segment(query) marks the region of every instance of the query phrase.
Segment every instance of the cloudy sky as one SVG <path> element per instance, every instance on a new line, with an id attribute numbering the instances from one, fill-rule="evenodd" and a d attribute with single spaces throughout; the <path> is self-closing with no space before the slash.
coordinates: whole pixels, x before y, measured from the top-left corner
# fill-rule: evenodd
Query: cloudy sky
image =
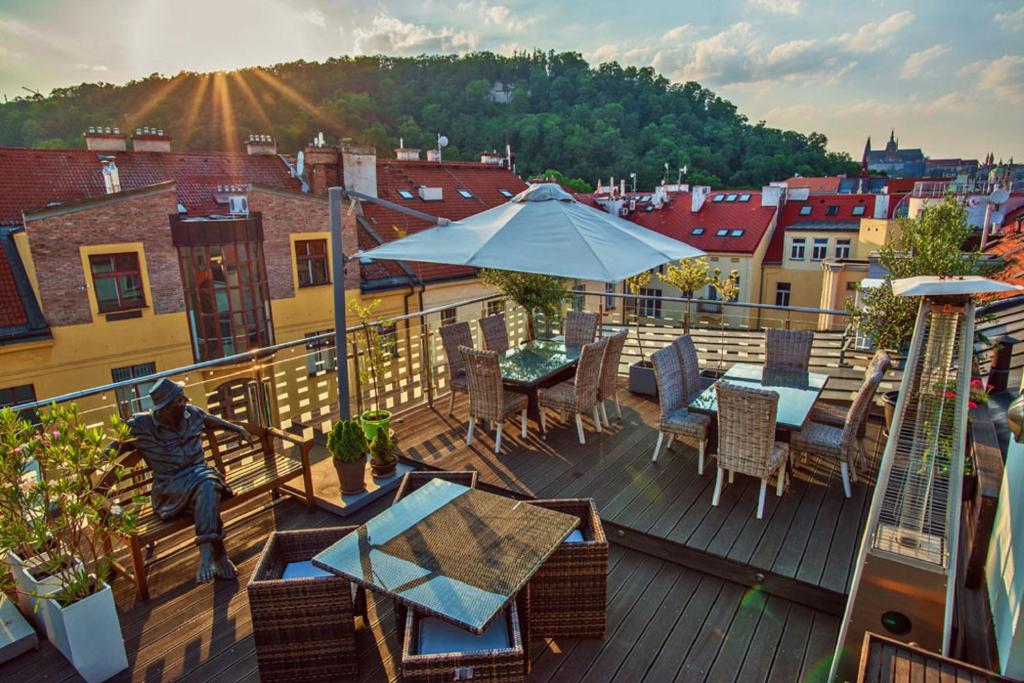
<path id="1" fill-rule="evenodd" d="M 696 80 L 734 101 L 752 121 L 828 135 L 833 147 L 859 157 L 868 134 L 879 148 L 894 127 L 903 147 L 922 147 L 930 157 L 981 157 L 988 152 L 1024 160 L 1024 5 L 1021 0 L 672 0 L 632 3 L 591 0 L 580 2 L 460 0 L 246 0 L 242 2 L 200 0 L 0 0 L 0 92 L 11 98 L 24 93 L 22 86 L 47 92 L 50 88 L 96 80 L 118 83 L 155 72 L 171 75 L 182 69 L 203 71 L 345 54 L 413 54 L 481 50 L 501 52 L 534 48 L 579 51 L 592 63 L 615 60 L 624 64 L 651 65 L 674 81 Z"/>

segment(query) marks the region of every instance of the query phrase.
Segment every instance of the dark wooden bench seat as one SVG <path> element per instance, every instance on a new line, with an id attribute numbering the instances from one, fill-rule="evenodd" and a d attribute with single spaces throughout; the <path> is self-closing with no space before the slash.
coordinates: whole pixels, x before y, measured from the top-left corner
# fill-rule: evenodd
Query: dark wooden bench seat
<path id="1" fill-rule="evenodd" d="M 277 499 L 284 485 L 299 477 L 303 478 L 304 500 L 311 507 L 314 502 L 309 456 L 313 442 L 274 428 L 266 428 L 247 425 L 248 430 L 259 439 L 251 446 L 227 431 L 205 429 L 205 453 L 207 462 L 223 474 L 234 495 L 221 500 L 222 512 L 241 505 L 269 492 Z M 115 562 L 116 568 L 134 582 L 141 597 L 148 600 L 147 566 L 162 558 L 156 556 L 146 557 L 145 550 L 176 533 L 193 526 L 193 519 L 186 513 L 165 521 L 155 514 L 150 501 L 152 474 L 138 450 L 132 449 L 120 455 L 120 463 L 128 472 L 111 497 L 125 506 L 142 495 L 145 502 L 135 508 L 138 520 L 134 533 L 123 540 L 128 547 L 131 569 Z M 109 486 L 109 482 L 101 482 L 100 487 Z"/>

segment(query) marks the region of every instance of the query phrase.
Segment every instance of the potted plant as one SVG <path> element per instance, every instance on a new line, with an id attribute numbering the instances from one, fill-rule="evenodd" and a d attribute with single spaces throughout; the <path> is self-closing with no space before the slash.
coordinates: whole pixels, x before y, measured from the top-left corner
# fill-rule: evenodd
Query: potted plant
<path id="1" fill-rule="evenodd" d="M 394 354 L 393 341 L 384 332 L 385 327 L 394 327 L 388 321 L 374 321 L 374 312 L 381 302 L 378 298 L 364 305 L 357 300 L 350 301 L 348 305 L 361 322 L 357 334 L 363 338 L 365 354 L 359 368 L 360 379 L 370 389 L 371 409 L 363 412 L 359 419 L 367 439 L 371 441 L 379 430 L 389 431 L 392 413 L 381 407 L 381 398 L 387 366 Z"/>
<path id="2" fill-rule="evenodd" d="M 694 293 L 713 282 L 710 272 L 709 264 L 706 258 L 693 258 L 681 260 L 677 263 L 666 264 L 664 271 L 659 277 L 662 281 L 671 286 L 678 288 L 686 301 L 683 314 L 683 327 L 684 333 L 689 333 L 690 317 L 690 300 Z"/>
<path id="3" fill-rule="evenodd" d="M 629 373 L 628 388 L 630 392 L 650 396 L 658 396 L 657 385 L 652 363 L 647 360 L 643 344 L 639 300 L 634 300 L 636 303 L 635 312 L 636 333 L 640 360 L 629 366 Z M 652 275 L 648 270 L 626 279 L 625 284 L 631 294 L 638 295 L 649 282 Z"/>
<path id="4" fill-rule="evenodd" d="M 396 472 L 397 460 L 394 440 L 388 431 L 382 429 L 377 431 L 369 446 L 371 459 L 370 460 L 372 472 L 375 478 L 385 478 L 393 476 Z"/>
<path id="5" fill-rule="evenodd" d="M 34 427 L 8 409 L 0 410 L 0 547 L 9 559 L 16 589 L 33 601 L 32 610 L 41 613 L 46 635 L 86 681 L 103 681 L 128 667 L 128 663 L 113 595 L 107 581 L 112 570 L 114 538 L 130 534 L 137 521 L 133 504 L 126 509 L 116 504 L 111 494 L 124 474 L 118 470 L 108 444 L 129 441 L 128 427 L 118 418 L 113 418 L 109 429 L 85 426 L 75 405 L 54 406 L 40 416 L 40 426 Z M 99 481 L 113 482 L 112 488 L 98 488 Z M 34 466 L 43 476 L 27 476 Z"/>
<path id="6" fill-rule="evenodd" d="M 334 424 L 327 438 L 327 447 L 332 457 L 338 476 L 342 495 L 354 495 L 366 491 L 365 479 L 366 454 L 369 448 L 363 428 L 359 421 L 354 420 L 340 420 Z"/>
<path id="7" fill-rule="evenodd" d="M 721 277 L 721 269 L 715 268 L 709 282 L 718 295 L 719 299 L 724 302 L 734 301 L 738 298 L 739 290 L 739 272 L 735 269 L 731 270 L 727 277 Z M 724 343 L 726 319 L 723 306 L 720 322 L 720 336 L 721 342 L 718 362 L 719 374 L 723 365 L 725 344 Z"/>
<path id="8" fill-rule="evenodd" d="M 536 337 L 536 313 L 542 313 L 547 321 L 560 319 L 563 303 L 569 295 L 563 279 L 554 276 L 493 269 L 482 269 L 479 273 L 479 278 L 484 284 L 495 288 L 525 310 L 527 321 L 527 336 L 532 342 Z"/>

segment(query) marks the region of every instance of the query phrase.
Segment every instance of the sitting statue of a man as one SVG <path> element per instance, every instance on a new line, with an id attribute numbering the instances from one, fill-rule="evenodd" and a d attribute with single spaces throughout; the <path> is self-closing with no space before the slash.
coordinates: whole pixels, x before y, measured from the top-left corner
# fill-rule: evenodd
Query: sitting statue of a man
<path id="1" fill-rule="evenodd" d="M 165 520 L 184 513 L 192 514 L 201 555 L 196 578 L 197 583 L 207 583 L 215 577 L 230 579 L 235 577 L 236 571 L 225 550 L 223 525 L 220 515 L 220 499 L 233 495 L 221 473 L 205 461 L 202 436 L 205 428 L 216 427 L 232 431 L 251 444 L 255 440 L 244 427 L 216 417 L 189 403 L 180 384 L 163 377 L 148 392 L 154 406 L 149 412 L 137 414 L 127 421 L 132 433 L 132 446 L 138 449 L 153 474 L 152 503 L 155 513 Z"/>

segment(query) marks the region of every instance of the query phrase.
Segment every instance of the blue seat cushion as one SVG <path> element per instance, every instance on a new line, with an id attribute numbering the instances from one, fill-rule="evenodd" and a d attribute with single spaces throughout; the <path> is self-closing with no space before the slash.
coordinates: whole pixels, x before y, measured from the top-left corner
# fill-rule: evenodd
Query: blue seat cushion
<path id="1" fill-rule="evenodd" d="M 324 570 L 314 566 L 311 561 L 301 561 L 286 564 L 281 578 L 286 579 L 313 578 L 334 576 L 332 574 Z"/>
<path id="2" fill-rule="evenodd" d="M 562 543 L 585 543 L 586 541 L 582 532 L 578 529 L 574 529 L 569 535 Z"/>
<path id="3" fill-rule="evenodd" d="M 434 617 L 421 617 L 419 623 L 419 654 L 442 654 L 456 652 L 466 652 L 485 651 L 510 648 L 511 644 L 505 612 L 501 612 L 482 635 L 476 635 Z"/>

